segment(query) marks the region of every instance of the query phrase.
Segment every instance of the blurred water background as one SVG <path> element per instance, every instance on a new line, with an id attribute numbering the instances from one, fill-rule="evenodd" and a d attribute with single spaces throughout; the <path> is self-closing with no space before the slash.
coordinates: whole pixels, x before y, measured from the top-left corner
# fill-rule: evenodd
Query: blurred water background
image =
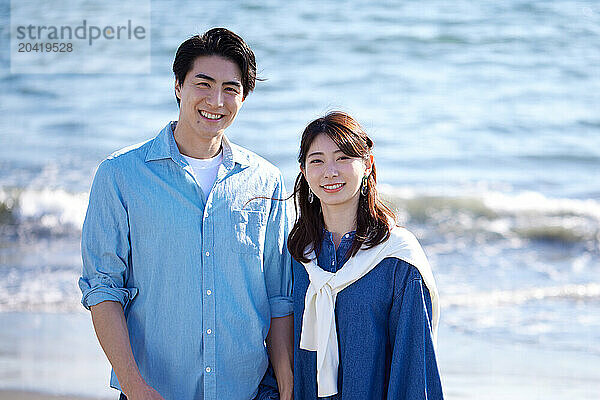
<path id="1" fill-rule="evenodd" d="M 0 126 L 0 387 L 105 396 L 108 370 L 94 340 L 87 314 L 82 310 L 76 281 L 81 268 L 79 238 L 93 172 L 100 161 L 114 150 L 153 137 L 170 120 L 177 120 L 171 65 L 177 47 L 185 38 L 214 26 L 226 26 L 242 36 L 254 48 L 262 81 L 248 98 L 228 135 L 231 140 L 264 156 L 282 169 L 290 188 L 298 171 L 296 157 L 300 133 L 308 122 L 330 110 L 341 109 L 355 115 L 376 141 L 375 157 L 381 189 L 397 210 L 402 223 L 418 235 L 432 264 L 441 295 L 442 313 L 439 354 L 448 399 L 505 398 L 597 398 L 600 382 L 600 7 L 595 1 L 435 1 L 375 2 L 355 0 L 344 2 L 209 1 L 181 3 L 152 0 L 151 74 L 75 74 L 31 75 L 10 73 L 8 51 L 10 9 L 4 0 L 1 7 Z M 86 1 L 70 17 L 87 16 Z M 37 13 L 45 12 L 34 2 L 22 1 Z"/>

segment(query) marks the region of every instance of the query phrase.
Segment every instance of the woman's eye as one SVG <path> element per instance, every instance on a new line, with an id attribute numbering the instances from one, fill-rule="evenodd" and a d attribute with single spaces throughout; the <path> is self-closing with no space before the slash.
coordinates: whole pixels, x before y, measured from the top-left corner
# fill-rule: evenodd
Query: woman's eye
<path id="1" fill-rule="evenodd" d="M 318 159 L 314 159 L 310 161 L 310 165 L 311 164 L 321 163 L 323 161 Z"/>
<path id="2" fill-rule="evenodd" d="M 348 156 L 341 156 L 337 159 L 342 160 L 347 160 L 351 158 Z"/>

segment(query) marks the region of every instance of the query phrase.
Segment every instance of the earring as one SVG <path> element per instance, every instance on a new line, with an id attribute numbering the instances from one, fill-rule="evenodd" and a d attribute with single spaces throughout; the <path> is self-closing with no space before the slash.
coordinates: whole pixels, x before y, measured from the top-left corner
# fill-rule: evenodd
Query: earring
<path id="1" fill-rule="evenodd" d="M 309 190 L 308 197 L 308 202 L 312 204 L 314 200 L 314 195 L 311 189 L 309 187 L 308 192 Z"/>
<path id="2" fill-rule="evenodd" d="M 365 175 L 362 180 L 361 187 L 360 191 L 361 195 L 366 196 L 368 192 L 368 184 L 367 179 L 368 181 L 368 176 Z"/>

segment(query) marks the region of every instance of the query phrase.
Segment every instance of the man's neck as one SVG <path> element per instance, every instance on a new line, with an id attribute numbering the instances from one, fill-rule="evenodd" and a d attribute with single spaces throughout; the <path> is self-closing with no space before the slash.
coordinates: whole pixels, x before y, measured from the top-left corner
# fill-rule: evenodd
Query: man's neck
<path id="1" fill-rule="evenodd" d="M 181 154 L 190 157 L 200 159 L 208 159 L 217 155 L 221 149 L 223 133 L 210 138 L 202 138 L 190 130 L 187 130 L 178 123 L 174 131 L 174 138 L 179 150 Z"/>

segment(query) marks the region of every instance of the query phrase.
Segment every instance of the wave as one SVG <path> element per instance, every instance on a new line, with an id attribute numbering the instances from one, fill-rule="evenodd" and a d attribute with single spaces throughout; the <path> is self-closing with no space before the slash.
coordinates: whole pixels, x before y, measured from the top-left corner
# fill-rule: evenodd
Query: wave
<path id="1" fill-rule="evenodd" d="M 31 312 L 72 312 L 84 310 L 80 303 L 81 293 L 78 288 L 77 281 L 80 272 L 80 268 L 68 267 L 49 267 L 40 268 L 36 267 L 21 267 L 9 268 L 0 274 L 0 312 L 26 311 Z"/>
<path id="2" fill-rule="evenodd" d="M 21 238 L 62 236 L 79 233 L 85 216 L 88 198 L 88 193 L 71 193 L 62 189 L 42 189 L 2 188 L 0 192 L 0 237 Z"/>
<path id="3" fill-rule="evenodd" d="M 583 243 L 591 246 L 590 250 L 600 249 L 600 202 L 590 199 L 550 198 L 536 192 L 526 192 L 518 194 L 508 194 L 496 191 L 475 191 L 459 193 L 415 191 L 405 188 L 381 185 L 382 194 L 393 206 L 400 218 L 401 223 L 410 226 L 421 223 L 425 228 L 426 234 L 457 235 L 468 238 L 483 234 L 486 240 L 513 238 L 564 244 Z M 0 188 L 0 237 L 47 237 L 79 234 L 85 215 L 89 194 L 69 192 L 63 189 L 49 189 Z"/>
<path id="4" fill-rule="evenodd" d="M 69 312 L 81 310 L 80 293 L 76 283 L 81 270 L 70 267 L 47 267 L 42 269 L 36 268 L 15 268 L 6 275 L 0 278 L 0 312 L 13 311 Z M 560 286 L 539 287 L 511 290 L 503 290 L 441 295 L 441 305 L 444 310 L 489 310 L 496 307 L 509 306 L 516 306 L 531 302 L 550 300 L 591 301 L 600 302 L 600 283 L 586 283 L 584 284 L 568 284 Z M 449 313 L 449 321 L 453 319 Z"/>
<path id="5" fill-rule="evenodd" d="M 441 234 L 456 233 L 470 236 L 482 233 L 487 235 L 486 240 L 497 238 L 514 238 L 548 242 L 556 242 L 565 244 L 586 243 L 593 249 L 599 250 L 600 234 L 600 202 L 590 199 L 550 198 L 536 192 L 526 192 L 515 194 L 510 194 L 494 191 L 455 193 L 421 193 L 407 189 L 383 186 L 382 194 L 396 209 L 403 223 L 431 226 Z"/>
<path id="6" fill-rule="evenodd" d="M 456 307 L 485 308 L 504 305 L 517 305 L 532 301 L 551 299 L 582 300 L 600 300 L 600 284 L 596 283 L 589 283 L 585 284 L 571 284 L 559 286 L 545 287 L 534 287 L 525 289 L 511 290 L 504 290 L 442 296 L 442 305 L 446 308 Z"/>

